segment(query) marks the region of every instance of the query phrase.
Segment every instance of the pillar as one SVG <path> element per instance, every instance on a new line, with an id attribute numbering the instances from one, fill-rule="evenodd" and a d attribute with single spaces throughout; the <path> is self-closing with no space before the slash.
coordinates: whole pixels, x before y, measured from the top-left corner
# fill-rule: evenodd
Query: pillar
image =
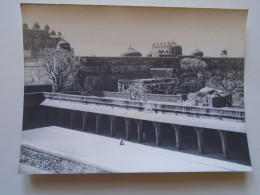
<path id="1" fill-rule="evenodd" d="M 115 135 L 115 127 L 114 129 L 115 125 L 115 116 L 109 116 L 110 122 L 110 133 L 111 137 L 114 137 Z"/>
<path id="2" fill-rule="evenodd" d="M 75 112 L 76 111 L 72 110 L 70 112 L 70 127 L 72 130 L 73 126 L 73 125 L 75 117 Z"/>
<path id="3" fill-rule="evenodd" d="M 59 113 L 58 126 L 62 126 L 62 122 L 64 114 L 64 110 L 63 109 L 59 109 Z"/>
<path id="4" fill-rule="evenodd" d="M 204 153 L 204 149 L 203 136 L 203 130 L 205 129 L 201 128 L 195 127 L 194 128 L 196 132 L 197 137 L 198 149 L 199 153 L 202 154 Z"/>
<path id="5" fill-rule="evenodd" d="M 175 132 L 175 136 L 176 146 L 178 150 L 181 150 L 182 149 L 181 134 L 181 126 L 179 125 L 172 124 L 173 127 Z"/>
<path id="6" fill-rule="evenodd" d="M 224 158 L 228 158 L 228 154 L 227 139 L 227 134 L 226 136 L 227 132 L 226 131 L 222 131 L 218 130 L 219 136 L 220 134 L 222 149 L 222 151 Z"/>
<path id="7" fill-rule="evenodd" d="M 86 131 L 87 129 L 87 119 L 88 113 L 84 112 L 82 112 L 82 118 L 83 116 L 82 121 L 82 131 Z"/>
<path id="8" fill-rule="evenodd" d="M 100 128 L 99 130 L 100 124 L 100 119 L 102 115 L 101 114 L 97 114 L 95 115 L 96 117 L 96 133 L 99 134 L 100 132 L 99 133 Z"/>
<path id="9" fill-rule="evenodd" d="M 128 118 L 124 118 L 124 119 L 126 126 L 126 139 L 129 140 L 130 139 L 130 135 L 129 135 L 131 128 L 131 119 Z"/>
<path id="10" fill-rule="evenodd" d="M 155 129 L 156 141 L 156 145 L 159 146 L 161 145 L 161 128 L 160 123 L 156 122 L 153 122 Z"/>
<path id="11" fill-rule="evenodd" d="M 142 127 L 143 121 L 141 120 L 135 120 L 137 124 L 137 128 L 138 142 L 142 142 L 143 140 L 143 132 Z"/>

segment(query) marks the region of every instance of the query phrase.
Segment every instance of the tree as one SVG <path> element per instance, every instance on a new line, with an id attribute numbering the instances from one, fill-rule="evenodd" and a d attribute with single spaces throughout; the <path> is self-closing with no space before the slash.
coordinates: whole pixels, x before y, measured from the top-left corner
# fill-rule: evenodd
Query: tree
<path id="1" fill-rule="evenodd" d="M 58 37 L 61 37 L 62 33 L 61 35 L 61 32 L 58 32 Z"/>
<path id="2" fill-rule="evenodd" d="M 183 58 L 180 63 L 181 64 L 181 68 L 186 71 L 202 71 L 206 69 L 207 68 L 207 64 L 203 61 L 199 59 L 193 58 Z"/>
<path id="3" fill-rule="evenodd" d="M 48 24 L 46 26 L 45 24 L 44 31 L 49 32 L 50 30 L 50 28 Z"/>
<path id="4" fill-rule="evenodd" d="M 65 90 L 70 87 L 73 83 L 75 76 L 80 65 L 79 60 L 74 56 L 72 52 L 57 52 L 53 50 L 47 49 L 46 50 L 40 51 L 38 55 L 38 58 L 41 65 L 46 71 L 49 78 L 52 82 L 53 86 L 53 91 L 56 92 L 61 92 Z"/>
<path id="5" fill-rule="evenodd" d="M 39 23 L 36 22 L 33 26 L 32 29 L 35 30 L 40 30 L 40 26 Z"/>
<path id="6" fill-rule="evenodd" d="M 50 34 L 50 35 L 55 36 L 56 36 L 56 33 L 53 29 Z"/>
<path id="7" fill-rule="evenodd" d="M 28 28 L 28 26 L 25 22 L 23 25 L 23 30 L 27 30 Z"/>
<path id="8" fill-rule="evenodd" d="M 243 71 L 235 70 L 227 72 L 221 72 L 221 71 L 211 76 L 207 83 L 207 86 L 217 89 L 223 90 L 225 92 L 231 94 L 233 94 L 233 92 L 235 88 L 244 87 L 243 76 L 244 75 Z"/>

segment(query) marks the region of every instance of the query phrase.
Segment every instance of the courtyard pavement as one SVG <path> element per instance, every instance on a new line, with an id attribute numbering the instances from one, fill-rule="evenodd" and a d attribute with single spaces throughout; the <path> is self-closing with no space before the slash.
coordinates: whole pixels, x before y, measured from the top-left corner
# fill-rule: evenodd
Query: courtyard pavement
<path id="1" fill-rule="evenodd" d="M 22 145 L 46 153 L 83 163 L 107 170 L 110 172 L 199 172 L 234 171 L 252 171 L 251 167 L 235 163 L 219 160 L 209 158 L 155 147 L 148 146 L 136 143 L 129 142 L 124 140 L 125 145 L 120 145 L 120 140 L 116 138 L 105 137 L 105 136 L 58 127 L 54 126 L 40 128 L 24 131 L 22 133 Z M 35 169 L 33 173 L 38 172 Z"/>

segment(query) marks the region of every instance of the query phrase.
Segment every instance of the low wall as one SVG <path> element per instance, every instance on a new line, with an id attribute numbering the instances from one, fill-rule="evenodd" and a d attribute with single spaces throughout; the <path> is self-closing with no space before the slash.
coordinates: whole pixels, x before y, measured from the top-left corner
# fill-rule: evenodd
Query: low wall
<path id="1" fill-rule="evenodd" d="M 153 94 L 146 94 L 145 93 L 144 98 L 146 101 L 151 101 L 166 102 L 172 102 L 176 103 L 182 101 L 182 96 L 180 95 L 169 95 Z"/>
<path id="2" fill-rule="evenodd" d="M 166 113 L 172 113 L 184 115 L 192 116 L 200 118 L 200 117 L 213 118 L 224 119 L 222 118 L 230 119 L 239 120 L 240 122 L 245 120 L 245 114 L 244 110 L 240 109 L 224 108 L 214 108 L 194 106 L 188 106 L 159 102 L 161 103 L 149 103 L 151 108 L 155 113 L 159 112 Z M 44 92 L 43 94 L 45 99 L 54 100 L 76 102 L 87 104 L 94 104 L 115 107 L 124 108 L 129 109 L 144 110 L 147 104 L 146 102 L 142 101 L 124 100 L 102 97 L 89 96 L 73 95 L 66 94 L 50 93 Z"/>
<path id="3" fill-rule="evenodd" d="M 143 97 L 144 100 L 149 101 L 167 102 L 172 102 L 176 103 L 182 101 L 182 96 L 180 95 L 173 95 L 155 94 L 144 94 Z M 113 92 L 103 91 L 104 98 L 105 97 L 110 97 L 114 98 L 129 99 L 130 101 L 130 94 L 121 92 Z"/>

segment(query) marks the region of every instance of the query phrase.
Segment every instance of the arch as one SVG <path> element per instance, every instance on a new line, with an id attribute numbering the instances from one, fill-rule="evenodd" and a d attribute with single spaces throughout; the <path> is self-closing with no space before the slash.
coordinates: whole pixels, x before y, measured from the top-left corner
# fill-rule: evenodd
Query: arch
<path id="1" fill-rule="evenodd" d="M 155 146 L 156 144 L 156 139 L 155 128 L 152 122 L 150 121 L 143 121 L 143 143 L 147 144 L 145 145 L 150 145 Z"/>
<path id="2" fill-rule="evenodd" d="M 110 120 L 108 115 L 102 115 L 100 119 L 100 127 L 99 131 L 101 135 L 102 134 L 110 137 Z"/>
<path id="3" fill-rule="evenodd" d="M 86 122 L 87 122 L 86 131 L 93 132 L 95 132 L 96 126 L 96 118 L 95 113 L 88 113 L 88 116 Z"/>
<path id="4" fill-rule="evenodd" d="M 115 137 L 116 137 L 124 139 L 126 138 L 126 127 L 124 119 L 121 117 L 116 117 L 115 120 L 115 128 L 114 126 L 115 130 Z"/>
<path id="5" fill-rule="evenodd" d="M 219 133 L 215 130 L 211 129 L 205 129 L 203 133 L 204 141 L 204 153 L 207 154 L 217 155 L 221 157 L 222 155 L 222 148 L 221 141 Z"/>
<path id="6" fill-rule="evenodd" d="M 182 126 L 181 132 L 182 146 L 183 150 L 184 150 L 188 152 L 195 153 L 196 153 L 197 155 L 198 151 L 197 136 L 195 130 L 192 128 L 194 127 Z"/>
<path id="7" fill-rule="evenodd" d="M 161 123 L 161 138 L 162 142 L 161 145 L 167 148 L 174 148 L 176 144 L 175 141 L 175 136 L 173 128 L 171 124 Z"/>

